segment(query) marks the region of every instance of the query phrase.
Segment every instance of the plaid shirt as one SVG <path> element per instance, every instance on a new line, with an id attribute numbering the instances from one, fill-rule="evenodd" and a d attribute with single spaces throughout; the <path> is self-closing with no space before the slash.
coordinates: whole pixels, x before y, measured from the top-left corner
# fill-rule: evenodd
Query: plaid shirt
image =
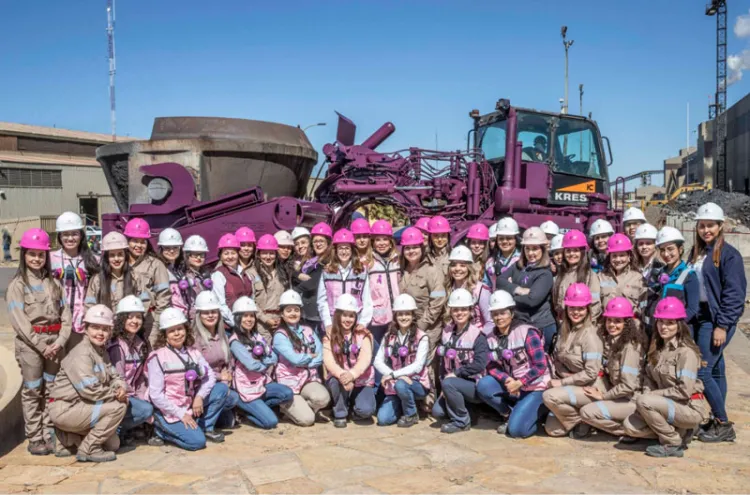
<path id="1" fill-rule="evenodd" d="M 548 365 L 547 359 L 538 329 L 530 329 L 526 336 L 525 345 L 526 352 L 529 357 L 529 371 L 524 377 L 513 377 L 521 382 L 525 386 L 544 375 Z M 494 361 L 490 361 L 488 368 L 488 373 L 501 383 L 504 383 L 510 376 L 502 370 L 500 364 Z"/>

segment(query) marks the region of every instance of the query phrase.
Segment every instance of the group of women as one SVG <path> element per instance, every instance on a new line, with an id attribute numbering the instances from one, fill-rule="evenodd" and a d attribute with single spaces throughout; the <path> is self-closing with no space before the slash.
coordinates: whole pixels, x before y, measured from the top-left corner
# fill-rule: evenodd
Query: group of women
<path id="1" fill-rule="evenodd" d="M 727 388 L 723 353 L 744 310 L 746 284 L 741 254 L 724 240 L 724 212 L 710 202 L 698 209 L 694 247 L 686 254 L 682 233 L 668 226 L 657 231 L 635 207 L 625 211 L 623 233 L 617 233 L 607 220 L 595 220 L 587 234 L 573 229 L 563 234 L 551 220 L 522 231 L 511 217 L 491 225 L 473 224 L 451 250 L 452 227 L 444 217 L 423 218 L 401 231 L 398 245 L 389 221 L 357 219 L 337 232 L 324 223 L 258 237 L 247 226 L 219 238 L 217 264 L 206 265 L 207 242 L 196 234 L 184 240 L 174 228 L 161 230 L 155 251 L 147 221 L 131 218 L 122 233 L 112 231 L 103 238 L 101 260 L 88 249 L 80 217 L 67 211 L 57 219 L 58 251 L 51 252 L 47 232 L 30 228 L 21 238 L 21 262 L 6 296 L 24 382 L 22 401 L 29 452 L 36 455 L 76 456 L 79 461 L 112 461 L 119 446 L 141 439 L 154 446 L 167 442 L 192 451 L 225 439 L 222 430 L 247 422 L 265 430 L 276 427 L 280 414 L 301 427 L 324 421 L 344 429 L 350 420 L 409 428 L 427 414 L 442 421 L 442 433 L 468 431 L 483 406 L 499 423 L 497 432 L 513 437 L 531 437 L 542 424 L 548 435 L 583 438 L 598 430 L 619 437 L 619 442 L 659 439 L 645 451 L 654 457 L 681 456 L 694 436 L 704 442 L 732 441 L 736 437 L 725 408 Z"/>

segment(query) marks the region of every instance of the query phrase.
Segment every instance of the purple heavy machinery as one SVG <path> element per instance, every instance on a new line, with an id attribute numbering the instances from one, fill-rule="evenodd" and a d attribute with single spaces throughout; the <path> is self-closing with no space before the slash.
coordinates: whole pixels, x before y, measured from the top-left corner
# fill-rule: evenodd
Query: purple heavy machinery
<path id="1" fill-rule="evenodd" d="M 152 227 L 154 239 L 163 228 L 174 227 L 185 236 L 200 233 L 213 248 L 221 235 L 246 224 L 259 234 L 327 221 L 337 228 L 347 226 L 355 209 L 373 203 L 392 205 L 413 221 L 422 216 L 444 215 L 454 228 L 453 243 L 461 239 L 472 222 L 491 224 L 505 216 L 512 216 L 524 228 L 552 219 L 563 229 L 587 229 L 596 219 L 606 218 L 615 225 L 621 224 L 621 212 L 612 207 L 607 167 L 612 163 L 609 141 L 601 135 L 595 122 L 583 117 L 513 107 L 507 99 L 498 100 L 495 111 L 484 115 L 475 109 L 470 114 L 474 124 L 467 137 L 467 151 L 445 152 L 415 148 L 387 153 L 376 150 L 396 129 L 388 122 L 360 144 L 355 146 L 356 125 L 340 114 L 336 142 L 323 146 L 327 169 L 315 193 L 315 201 L 303 201 L 317 156 L 302 130 L 274 123 L 234 119 L 189 118 L 157 118 L 151 140 L 104 146 L 96 152 L 122 214 L 105 214 L 103 231 L 122 230 L 129 217 L 144 217 Z"/>

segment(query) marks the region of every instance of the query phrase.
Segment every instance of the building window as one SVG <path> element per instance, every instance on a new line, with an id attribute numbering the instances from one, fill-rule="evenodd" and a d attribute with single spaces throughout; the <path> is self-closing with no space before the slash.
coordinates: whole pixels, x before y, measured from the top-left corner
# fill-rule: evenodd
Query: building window
<path id="1" fill-rule="evenodd" d="M 31 169 L 25 168 L 0 168 L 0 187 L 39 188 L 62 188 L 62 174 L 60 170 Z"/>

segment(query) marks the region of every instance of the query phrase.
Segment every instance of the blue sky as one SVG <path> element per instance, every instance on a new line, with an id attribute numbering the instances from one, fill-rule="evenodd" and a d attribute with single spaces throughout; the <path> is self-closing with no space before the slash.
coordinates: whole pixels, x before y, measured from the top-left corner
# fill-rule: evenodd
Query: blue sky
<path id="1" fill-rule="evenodd" d="M 556 110 L 563 92 L 564 59 L 559 26 L 568 25 L 568 37 L 576 41 L 570 51 L 570 113 L 578 113 L 578 83 L 585 84 L 584 113 L 591 111 L 612 144 L 615 161 L 610 173 L 612 177 L 662 167 L 662 160 L 686 145 L 686 103 L 691 104 L 691 129 L 707 117 L 708 99 L 715 87 L 715 19 L 704 16 L 705 0 L 604 2 L 589 0 L 547 1 L 278 1 L 119 0 L 116 25 L 118 134 L 149 137 L 154 117 L 170 115 L 222 116 L 277 121 L 297 126 L 327 121 L 328 127 L 309 129 L 308 136 L 318 151 L 335 137 L 335 109 L 357 122 L 359 142 L 389 119 L 398 130 L 381 148 L 388 151 L 412 146 L 435 147 L 436 133 L 440 149 L 464 148 L 471 108 L 492 111 L 497 98 L 506 97 L 519 106 Z M 105 1 L 106 0 L 4 2 L 0 25 L 0 92 L 3 96 L 0 120 L 108 133 L 110 129 Z M 733 0 L 729 12 L 729 54 L 746 49 L 748 39 L 738 39 L 732 31 L 737 16 L 750 11 L 750 0 Z M 750 91 L 750 77 L 729 87 L 730 105 Z"/>

